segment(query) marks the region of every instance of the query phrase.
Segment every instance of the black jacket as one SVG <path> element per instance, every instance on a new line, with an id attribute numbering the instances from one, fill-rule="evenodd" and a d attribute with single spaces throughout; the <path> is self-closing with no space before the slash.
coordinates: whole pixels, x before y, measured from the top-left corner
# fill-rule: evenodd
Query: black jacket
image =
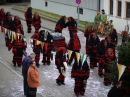
<path id="1" fill-rule="evenodd" d="M 115 85 L 114 87 L 112 87 L 108 93 L 107 97 L 123 97 L 124 91 L 125 90 L 121 87 L 117 88 Z"/>

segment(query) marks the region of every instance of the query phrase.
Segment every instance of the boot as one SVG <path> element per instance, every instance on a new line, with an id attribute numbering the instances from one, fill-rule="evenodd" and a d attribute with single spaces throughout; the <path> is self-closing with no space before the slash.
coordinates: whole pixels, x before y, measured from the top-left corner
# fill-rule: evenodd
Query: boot
<path id="1" fill-rule="evenodd" d="M 18 64 L 18 67 L 21 67 L 21 64 Z"/>
<path id="2" fill-rule="evenodd" d="M 43 63 L 43 65 L 46 65 L 46 63 Z"/>
<path id="3" fill-rule="evenodd" d="M 61 85 L 61 84 L 59 80 L 57 79 L 56 78 L 56 82 L 60 87 Z"/>
<path id="4" fill-rule="evenodd" d="M 36 65 L 38 69 L 40 65 L 38 64 L 36 64 Z"/>
<path id="5" fill-rule="evenodd" d="M 14 64 L 14 67 L 16 67 L 16 64 Z"/>
<path id="6" fill-rule="evenodd" d="M 61 81 L 61 84 L 64 85 L 65 85 L 64 81 Z"/>

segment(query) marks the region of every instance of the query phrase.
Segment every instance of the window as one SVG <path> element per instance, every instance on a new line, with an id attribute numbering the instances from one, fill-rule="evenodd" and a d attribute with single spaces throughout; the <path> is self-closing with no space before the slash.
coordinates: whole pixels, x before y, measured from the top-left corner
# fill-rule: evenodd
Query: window
<path id="1" fill-rule="evenodd" d="M 47 7 L 48 6 L 48 2 L 45 2 L 45 6 Z"/>
<path id="2" fill-rule="evenodd" d="M 113 0 L 110 0 L 110 14 L 113 15 Z"/>
<path id="3" fill-rule="evenodd" d="M 122 3 L 121 1 L 118 1 L 118 11 L 117 15 L 120 16 L 121 16 Z"/>
<path id="4" fill-rule="evenodd" d="M 83 14 L 83 8 L 79 8 L 79 14 Z M 77 14 L 78 12 L 78 7 L 77 9 Z"/>
<path id="5" fill-rule="evenodd" d="M 126 2 L 126 18 L 130 18 L 130 2 Z"/>

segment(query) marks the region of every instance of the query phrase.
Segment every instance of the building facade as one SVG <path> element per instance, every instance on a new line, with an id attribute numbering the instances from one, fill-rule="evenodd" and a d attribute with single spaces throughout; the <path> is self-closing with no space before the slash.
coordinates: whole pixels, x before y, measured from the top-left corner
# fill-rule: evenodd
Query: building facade
<path id="1" fill-rule="evenodd" d="M 78 18 L 78 4 L 76 4 L 76 0 L 31 0 L 31 7 L 45 10 L 46 11 L 54 13 L 61 15 L 71 16 L 75 18 Z M 85 21 L 93 22 L 94 18 L 95 14 L 96 16 L 96 11 L 102 9 L 103 7 L 103 1 L 105 0 L 81 0 L 81 3 L 79 5 L 79 10 L 80 14 L 79 15 L 79 19 Z"/>
<path id="2" fill-rule="evenodd" d="M 108 20 L 113 20 L 114 27 L 116 28 L 118 33 L 119 33 L 123 30 L 125 30 L 127 23 L 129 26 L 130 22 L 129 18 L 130 16 L 130 0 L 81 0 L 81 2 L 79 6 L 79 10 L 80 14 L 79 13 L 80 20 L 92 22 L 94 21 L 94 16 L 96 15 L 96 11 L 99 10 L 104 9 L 106 14 L 108 15 Z M 61 15 L 71 16 L 75 18 L 78 18 L 78 13 L 77 8 L 78 10 L 78 4 L 76 4 L 76 0 L 31 0 L 31 7 L 41 9 L 50 12 L 55 13 Z"/>
<path id="3" fill-rule="evenodd" d="M 130 18 L 129 20 L 130 16 L 130 0 L 104 0 L 104 7 L 105 11 L 108 16 L 108 19 L 111 20 L 112 18 L 114 25 L 114 26 L 117 30 L 119 34 L 122 30 L 125 30 L 125 28 L 128 29 L 127 25 L 126 27 L 127 24 L 130 25 Z"/>

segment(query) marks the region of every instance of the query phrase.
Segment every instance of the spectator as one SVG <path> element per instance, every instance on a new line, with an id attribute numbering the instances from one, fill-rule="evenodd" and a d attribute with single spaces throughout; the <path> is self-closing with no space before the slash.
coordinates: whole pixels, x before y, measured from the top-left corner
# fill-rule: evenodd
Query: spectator
<path id="1" fill-rule="evenodd" d="M 37 87 L 40 86 L 39 73 L 37 69 L 36 64 L 34 60 L 32 60 L 31 62 L 30 60 L 30 65 L 28 71 L 27 77 L 27 81 L 29 86 L 29 92 L 27 96 L 28 97 L 36 97 Z"/>
<path id="2" fill-rule="evenodd" d="M 23 82 L 24 90 L 24 95 L 27 95 L 28 93 L 28 88 L 27 77 L 27 73 L 30 63 L 31 60 L 35 58 L 35 53 L 31 53 L 31 54 L 23 59 L 22 66 L 22 72 L 24 83 Z"/>

